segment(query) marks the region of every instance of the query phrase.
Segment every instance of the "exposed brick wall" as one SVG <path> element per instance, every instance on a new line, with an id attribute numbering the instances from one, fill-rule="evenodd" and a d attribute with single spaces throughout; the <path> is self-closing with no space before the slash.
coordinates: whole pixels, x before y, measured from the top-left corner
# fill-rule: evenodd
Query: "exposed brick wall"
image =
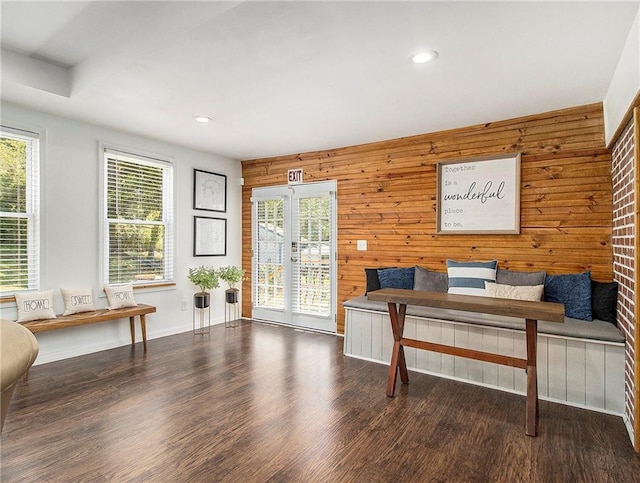
<path id="1" fill-rule="evenodd" d="M 626 400 L 625 415 L 628 419 L 630 428 L 634 428 L 634 408 L 640 401 L 634 401 L 635 341 L 635 318 L 634 314 L 636 297 L 635 276 L 635 253 L 636 233 L 634 220 L 635 200 L 636 194 L 634 190 L 636 174 L 635 169 L 634 149 L 636 141 L 634 137 L 634 123 L 632 119 L 614 145 L 612 153 L 613 211 L 613 238 L 614 278 L 619 284 L 618 311 L 618 325 L 625 335 L 626 339 L 625 372 L 625 388 Z"/>

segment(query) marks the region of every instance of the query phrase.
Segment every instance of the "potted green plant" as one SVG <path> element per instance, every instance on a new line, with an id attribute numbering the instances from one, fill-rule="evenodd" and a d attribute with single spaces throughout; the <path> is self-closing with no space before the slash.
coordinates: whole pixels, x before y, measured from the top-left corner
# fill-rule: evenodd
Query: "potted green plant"
<path id="1" fill-rule="evenodd" d="M 201 266 L 196 268 L 190 268 L 188 278 L 190 282 L 199 287 L 200 291 L 194 295 L 194 303 L 197 308 L 207 308 L 210 303 L 210 295 L 208 291 L 219 287 L 219 276 L 218 271 L 212 267 Z"/>
<path id="2" fill-rule="evenodd" d="M 229 287 L 225 292 L 225 299 L 227 303 L 238 303 L 238 289 L 235 285 L 244 279 L 245 270 L 240 267 L 231 265 L 219 269 L 219 278 L 227 283 Z"/>

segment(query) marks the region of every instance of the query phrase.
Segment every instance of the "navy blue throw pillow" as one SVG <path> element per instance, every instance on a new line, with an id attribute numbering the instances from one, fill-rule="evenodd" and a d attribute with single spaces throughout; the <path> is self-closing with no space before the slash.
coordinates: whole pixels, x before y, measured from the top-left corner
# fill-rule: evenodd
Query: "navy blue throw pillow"
<path id="1" fill-rule="evenodd" d="M 382 269 L 378 270 L 378 276 L 380 283 L 380 288 L 396 288 L 413 290 L 414 282 L 415 267 L 409 267 L 407 268 L 398 268 Z"/>
<path id="2" fill-rule="evenodd" d="M 588 321 L 592 321 L 592 301 L 590 272 L 585 272 L 581 274 L 551 275 L 547 276 L 545 280 L 544 295 L 544 300 L 550 302 L 563 303 L 565 306 L 565 316 Z"/>

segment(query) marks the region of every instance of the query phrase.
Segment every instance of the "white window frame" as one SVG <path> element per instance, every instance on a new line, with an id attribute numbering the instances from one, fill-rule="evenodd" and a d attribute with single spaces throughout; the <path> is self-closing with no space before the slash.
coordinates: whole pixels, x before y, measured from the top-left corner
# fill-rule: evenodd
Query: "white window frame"
<path id="1" fill-rule="evenodd" d="M 0 292 L 0 297 L 11 296 L 19 292 L 39 289 L 41 276 L 40 260 L 40 177 L 41 151 L 40 147 L 43 137 L 43 133 L 1 125 L 0 130 L 1 136 L 27 142 L 26 171 L 26 204 L 24 213 L 0 212 L 0 216 L 6 217 L 27 219 L 27 267 L 27 288 Z"/>
<path id="2" fill-rule="evenodd" d="M 158 286 L 175 285 L 175 255 L 174 251 L 175 241 L 174 168 L 174 160 L 170 158 L 127 148 L 100 143 L 99 150 L 101 157 L 102 170 L 101 185 L 102 212 L 101 221 L 101 282 L 104 286 L 127 282 L 109 282 L 109 229 L 110 223 L 123 220 L 112 220 L 108 218 L 108 157 L 118 156 L 121 160 L 155 166 L 163 169 L 163 220 L 157 223 L 164 226 L 164 279 L 132 281 L 134 288 L 144 288 Z"/>

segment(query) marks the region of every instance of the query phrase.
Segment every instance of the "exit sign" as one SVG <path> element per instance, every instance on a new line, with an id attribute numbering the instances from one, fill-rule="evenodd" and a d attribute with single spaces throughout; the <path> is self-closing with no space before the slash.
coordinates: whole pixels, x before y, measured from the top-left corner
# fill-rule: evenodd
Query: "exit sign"
<path id="1" fill-rule="evenodd" d="M 288 170 L 288 184 L 298 184 L 303 183 L 303 169 L 299 168 L 301 169 L 294 169 Z"/>

